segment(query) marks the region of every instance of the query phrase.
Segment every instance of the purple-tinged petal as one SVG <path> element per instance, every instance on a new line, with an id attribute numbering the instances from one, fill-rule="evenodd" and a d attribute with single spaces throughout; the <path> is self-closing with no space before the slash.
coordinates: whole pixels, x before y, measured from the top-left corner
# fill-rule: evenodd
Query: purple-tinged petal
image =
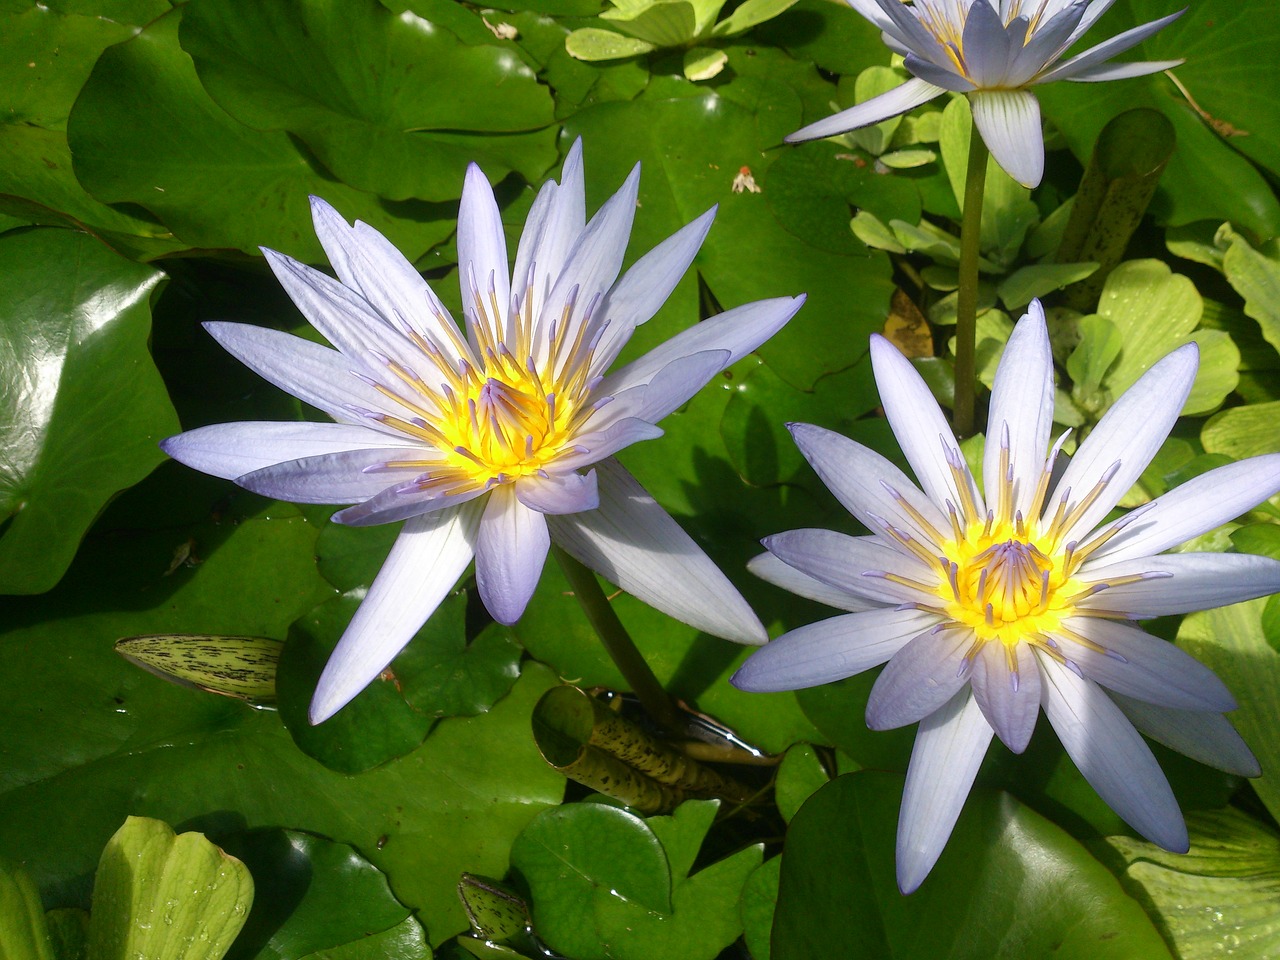
<path id="1" fill-rule="evenodd" d="M 1153 74 L 1178 67 L 1185 63 L 1184 58 L 1174 60 L 1109 63 L 1083 69 L 1063 79 L 1075 82 L 1102 82 L 1127 79 Z"/>
<path id="2" fill-rule="evenodd" d="M 1184 14 L 1188 8 L 1182 10 L 1150 22 L 1129 29 L 1061 63 L 1038 78 L 1036 82 L 1051 82 L 1056 80 L 1073 78 L 1085 69 L 1099 65 L 1113 57 L 1135 46 Z"/>
<path id="3" fill-rule="evenodd" d="M 1086 584 L 1105 583 L 1129 576 L 1151 575 L 1139 581 L 1108 587 L 1079 603 L 1079 608 L 1094 611 L 1110 611 L 1136 619 L 1185 613 L 1223 606 L 1280 592 L 1280 561 L 1252 554 L 1184 553 L 1141 558 L 1102 564 L 1088 563 L 1077 576 Z"/>
<path id="4" fill-rule="evenodd" d="M 424 467 L 385 467 L 389 463 L 421 459 L 419 450 L 383 447 L 348 450 L 311 456 L 264 467 L 235 478 L 237 484 L 262 496 L 297 503 L 335 504 L 364 502 L 390 488 L 412 481 L 423 473 Z"/>
<path id="5" fill-rule="evenodd" d="M 1155 364 L 1117 400 L 1080 446 L 1047 502 L 1047 512 L 1052 513 L 1065 491 L 1070 490 L 1072 504 L 1079 503 L 1105 477 L 1111 474 L 1099 496 L 1060 537 L 1064 543 L 1085 535 L 1116 505 L 1146 468 L 1175 423 L 1193 383 L 1198 365 L 1198 349 L 1194 343 L 1188 343 L 1170 353 Z"/>
<path id="6" fill-rule="evenodd" d="M 418 489 L 411 483 L 387 489 L 367 500 L 333 514 L 331 521 L 350 526 L 369 526 L 403 520 L 432 513 L 477 499 L 489 491 L 467 480 L 460 480 L 451 486 Z"/>
<path id="7" fill-rule="evenodd" d="M 400 533 L 380 571 L 323 670 L 308 715 L 312 724 L 322 723 L 344 706 L 380 673 L 404 647 L 450 591 L 470 561 L 481 509 L 475 504 L 409 521 Z"/>
<path id="8" fill-rule="evenodd" d="M 591 470 L 584 475 L 573 472 L 552 474 L 546 477 L 532 475 L 521 478 L 514 484 L 516 495 L 525 506 L 544 514 L 558 515 L 575 513 L 594 509 L 600 504 L 595 470 Z"/>
<path id="9" fill-rule="evenodd" d="M 893 34 L 914 52 L 921 56 L 939 63 L 945 63 L 949 58 L 948 48 L 944 47 L 932 33 L 920 21 L 918 11 L 894 0 L 877 0 L 881 10 L 892 23 L 894 29 L 886 32 Z"/>
<path id="10" fill-rule="evenodd" d="M 985 513 L 982 500 L 971 479 L 953 433 L 931 392 L 919 374 L 898 348 L 882 336 L 873 334 L 869 343 L 874 374 L 886 416 L 907 460 L 929 499 L 936 504 L 952 503 L 959 509 L 967 500 L 960 492 L 951 464 L 959 463 L 964 483 L 969 487 L 967 494 L 976 503 L 979 517 Z"/>
<path id="11" fill-rule="evenodd" d="M 494 619 L 506 625 L 513 624 L 523 613 L 539 580 L 550 545 L 550 539 L 544 515 L 520 502 L 511 484 L 498 485 L 491 493 L 481 519 L 475 547 L 477 588 L 483 602 Z"/>
<path id="12" fill-rule="evenodd" d="M 1215 712 L 1173 710 L 1111 692 L 1111 698 L 1142 733 L 1154 740 L 1201 763 L 1239 776 L 1256 777 L 1261 775 L 1261 767 L 1244 741 L 1224 716 Z"/>
<path id="13" fill-rule="evenodd" d="M 491 186 L 479 167 L 475 163 L 468 165 L 461 197 L 456 239 L 462 300 L 470 324 L 483 323 L 477 308 L 482 306 L 492 331 L 499 334 L 503 331 L 510 300 L 510 286 L 505 236 L 500 214 Z M 471 277 L 474 281 L 481 303 L 475 303 L 470 286 Z M 493 317 L 494 303 L 500 315 Z M 490 302 L 490 289 L 494 296 Z"/>
<path id="14" fill-rule="evenodd" d="M 933 554 L 941 553 L 941 543 L 951 530 L 947 520 L 897 467 L 881 455 L 842 435 L 813 425 L 796 423 L 788 425 L 799 450 L 840 503 L 870 530 L 881 530 L 881 521 L 886 521 L 925 546 Z M 911 515 L 912 511 L 919 514 L 930 527 L 922 527 Z"/>
<path id="15" fill-rule="evenodd" d="M 1111 8 L 1116 0 L 1093 0 L 1085 4 L 1086 8 L 1084 15 L 1072 32 L 1066 43 L 1067 49 L 1087 32 L 1098 20 L 1105 13 Z"/>
<path id="16" fill-rule="evenodd" d="M 1052 63 L 1065 51 L 1072 41 L 1072 37 L 1088 9 L 1088 3 L 1072 3 L 1054 15 L 1036 31 L 1032 37 L 1020 49 L 1015 51 L 1009 64 L 1005 79 L 1008 86 L 1015 88 L 1026 85 L 1048 64 Z"/>
<path id="17" fill-rule="evenodd" d="M 597 431 L 584 433 L 574 438 L 578 448 L 576 452 L 562 455 L 554 462 L 557 470 L 574 470 L 583 468 L 599 462 L 632 444 L 662 436 L 663 430 L 649 422 L 638 418 L 623 418 Z"/>
<path id="18" fill-rule="evenodd" d="M 1150 556 L 1180 544 L 1239 516 L 1280 491 L 1280 454 L 1269 454 L 1221 466 L 1191 479 L 1146 505 L 1141 515 L 1096 551 L 1089 560 L 1089 569 L 1098 564 Z M 1122 518 L 1102 528 L 1102 533 L 1126 519 Z"/>
<path id="19" fill-rule="evenodd" d="M 804 303 L 804 295 L 757 301 L 732 309 L 696 324 L 671 338 L 631 363 L 606 376 L 597 393 L 605 395 L 616 395 L 636 385 L 649 383 L 672 361 L 708 351 L 729 351 L 726 367 L 751 352 L 785 325 Z"/>
<path id="20" fill-rule="evenodd" d="M 918 611 L 883 608 L 864 612 L 846 614 L 803 626 L 782 635 L 751 655 L 731 678 L 732 685 L 749 692 L 773 692 L 811 687 L 846 678 L 883 663 L 899 652 L 906 643 L 937 622 L 937 616 Z"/>
<path id="21" fill-rule="evenodd" d="M 898 87 L 855 106 L 809 125 L 785 137 L 785 142 L 792 143 L 821 139 L 871 125 L 906 112 L 945 93 L 944 88 L 917 78 L 911 78 Z"/>
<path id="22" fill-rule="evenodd" d="M 1155 758 L 1140 735 L 1102 688 L 1072 672 L 1046 655 L 1040 654 L 1043 705 L 1047 716 L 1079 771 L 1113 810 L 1144 837 L 1172 852 L 1186 852 L 1189 846 L 1185 825 L 1178 804 Z"/>
<path id="23" fill-rule="evenodd" d="M 941 65 L 912 53 L 908 53 L 904 59 L 904 66 L 914 77 L 947 91 L 962 93 L 969 93 L 977 88 L 974 82 L 959 73 L 950 65 Z"/>
<path id="24" fill-rule="evenodd" d="M 713 377 L 727 366 L 732 359 L 729 350 L 708 350 L 674 360 L 659 371 L 649 383 L 638 388 L 644 391 L 643 400 L 634 416 L 655 423 L 686 403 Z"/>
<path id="25" fill-rule="evenodd" d="M 409 417 L 414 416 L 353 374 L 351 361 L 336 350 L 280 331 L 238 323 L 211 321 L 204 324 L 206 330 L 230 353 L 263 378 L 301 400 L 319 409 L 340 423 L 367 425 L 370 429 L 396 436 L 396 432 L 353 414 L 351 407 L 365 409 L 397 412 Z"/>
<path id="26" fill-rule="evenodd" d="M 885 544 L 874 537 L 853 537 L 834 531 L 815 528 L 790 531 L 766 537 L 762 542 L 769 551 L 794 568 L 849 595 L 863 597 L 875 603 L 894 605 L 913 602 L 937 602 L 937 595 L 924 587 L 939 580 L 939 573 L 924 566 L 917 558 Z M 890 574 L 922 583 L 922 588 L 913 588 L 887 578 L 882 574 Z"/>
<path id="27" fill-rule="evenodd" d="M 792 567 L 769 552 L 753 557 L 747 564 L 748 571 L 766 581 L 799 596 L 846 611 L 857 612 L 875 609 L 882 606 L 859 596 L 854 596 L 811 577 Z"/>
<path id="28" fill-rule="evenodd" d="M 1014 51 L 1013 38 L 995 8 L 988 3 L 971 3 L 964 23 L 961 47 L 968 76 L 979 88 L 1002 87 L 1007 85 L 1007 73 Z M 1019 42 L 1017 49 L 1022 49 Z"/>
<path id="29" fill-rule="evenodd" d="M 1035 656 L 1026 643 L 1018 643 L 1009 648 L 999 641 L 983 645 L 975 657 L 971 677 L 974 695 L 987 721 L 1001 740 L 1014 754 L 1022 754 L 1029 742 L 1040 710 L 1041 680 Z M 1009 651 L 1015 656 L 1016 671 L 1011 671 L 1007 658 Z"/>
<path id="30" fill-rule="evenodd" d="M 956 823 L 994 733 L 968 690 L 962 690 L 940 709 L 921 721 L 908 769 L 898 824 L 896 848 L 897 881 L 901 893 L 910 894 L 920 887 L 938 859 Z"/>
<path id="31" fill-rule="evenodd" d="M 984 488 L 990 501 L 1008 480 L 1002 471 L 1000 454 L 1007 431 L 1009 455 L 1008 460 L 1012 473 L 1014 510 L 1030 520 L 1030 509 L 1043 469 L 1053 422 L 1054 392 L 1053 362 L 1043 310 L 1038 300 L 1032 300 L 1026 315 L 1018 322 L 1006 346 L 998 368 L 991 396 L 983 471 Z M 990 505 L 999 512 L 998 503 Z"/>
<path id="32" fill-rule="evenodd" d="M 1026 90 L 978 90 L 969 96 L 975 125 L 995 160 L 1014 180 L 1029 188 L 1037 186 L 1043 177 L 1044 163 L 1044 146 L 1039 105 L 1034 95 Z"/>
<path id="33" fill-rule="evenodd" d="M 595 350 L 592 362 L 592 374 L 601 373 L 610 366 L 637 327 L 650 319 L 662 306 L 684 276 L 706 237 L 717 211 L 715 206 L 663 241 L 639 259 L 606 294 L 599 308 L 600 315 L 608 320 L 608 325 Z"/>
<path id="34" fill-rule="evenodd" d="M 275 464 L 331 453 L 388 446 L 390 439 L 385 433 L 360 425 L 333 423 L 247 421 L 205 426 L 160 441 L 160 448 L 173 459 L 204 473 L 230 480 Z M 418 445 L 406 439 L 405 448 L 413 451 Z"/>
<path id="35" fill-rule="evenodd" d="M 762 644 L 768 639 L 763 626 L 734 586 L 697 545 L 620 464 L 610 458 L 597 464 L 600 504 L 596 510 L 565 516 L 547 516 L 552 539 L 572 556 L 645 603 L 681 621 L 713 635 L 743 643 Z"/>
<path id="36" fill-rule="evenodd" d="M 1124 695 L 1174 709 L 1222 712 L 1236 708 L 1236 701 L 1214 672 L 1172 643 L 1152 636 L 1130 624 L 1091 617 L 1069 617 L 1062 622 L 1064 627 L 1102 648 L 1103 652 L 1076 641 L 1068 634 L 1054 635 L 1061 654 L 1090 680 Z"/>
<path id="37" fill-rule="evenodd" d="M 534 299 L 533 312 L 535 316 L 540 313 L 552 288 L 562 273 L 570 251 L 585 227 L 585 198 L 581 138 L 574 141 L 565 159 L 559 184 L 549 181 L 541 188 L 527 218 L 519 243 L 513 275 L 514 294 L 522 298 L 530 292 L 525 286 L 531 283 Z"/>
<path id="38" fill-rule="evenodd" d="M 874 0 L 846 0 L 850 7 L 882 31 L 890 31 L 897 32 L 897 28 Z"/>
<path id="39" fill-rule="evenodd" d="M 972 632 L 966 628 L 955 629 L 939 625 L 913 638 L 891 659 L 874 684 L 866 707 L 866 722 L 869 729 L 879 731 L 894 729 L 922 720 L 946 704 L 960 688 L 968 684 L 971 664 L 967 657 L 973 642 Z"/>

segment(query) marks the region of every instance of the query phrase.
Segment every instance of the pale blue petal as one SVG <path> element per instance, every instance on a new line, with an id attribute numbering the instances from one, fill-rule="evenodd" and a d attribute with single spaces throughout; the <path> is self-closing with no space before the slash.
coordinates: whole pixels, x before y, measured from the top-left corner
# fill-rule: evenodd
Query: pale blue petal
<path id="1" fill-rule="evenodd" d="M 1185 825 L 1176 800 L 1148 745 L 1104 690 L 1091 681 L 1082 678 L 1044 654 L 1039 656 L 1043 678 L 1042 699 L 1045 712 L 1076 767 L 1102 798 L 1122 819 L 1147 839 L 1172 852 L 1186 852 L 1189 846 Z"/>
<path id="2" fill-rule="evenodd" d="M 544 478 L 534 475 L 523 477 L 514 484 L 517 497 L 525 506 L 544 514 L 569 514 L 595 509 L 599 503 L 599 499 L 596 472 L 592 470 L 585 474 L 571 473 L 552 474 Z"/>
<path id="3" fill-rule="evenodd" d="M 1182 10 L 1153 21 L 1129 29 L 1063 62 L 1039 78 L 1037 82 L 1048 82 L 1075 77 L 1085 68 L 1094 67 L 1135 46 L 1184 14 L 1188 8 Z"/>
<path id="4" fill-rule="evenodd" d="M 1176 421 L 1194 380 L 1198 363 L 1198 351 L 1195 343 L 1188 343 L 1170 353 L 1155 364 L 1115 402 L 1080 446 L 1047 502 L 1047 512 L 1052 513 L 1068 488 L 1072 504 L 1080 502 L 1115 464 L 1119 466 L 1099 497 L 1062 536 L 1064 543 L 1087 535 L 1128 491 L 1150 462 Z"/>
<path id="5" fill-rule="evenodd" d="M 400 533 L 380 571 L 325 667 L 310 706 L 310 723 L 319 724 L 342 708 L 379 674 L 403 648 L 451 590 L 471 559 L 480 509 L 475 504 L 409 521 Z"/>
<path id="6" fill-rule="evenodd" d="M 940 552 L 944 534 L 949 534 L 950 526 L 942 514 L 895 465 L 878 453 L 839 434 L 814 425 L 797 423 L 788 425 L 798 448 L 836 498 L 865 526 L 874 531 L 882 530 L 881 520 L 887 521 L 926 546 L 932 554 Z M 929 528 L 921 527 L 896 497 L 895 493 L 924 518 Z"/>
<path id="7" fill-rule="evenodd" d="M 875 609 L 882 606 L 862 597 L 854 596 L 809 576 L 790 566 L 772 554 L 766 552 L 751 559 L 747 565 L 748 570 L 765 581 L 800 596 L 846 611 L 857 612 Z"/>
<path id="8" fill-rule="evenodd" d="M 1091 0 L 1086 6 L 1086 11 L 1080 21 L 1074 29 L 1066 44 L 1068 48 L 1088 31 L 1098 20 L 1114 4 L 1115 0 Z"/>
<path id="9" fill-rule="evenodd" d="M 1144 76 L 1178 67 L 1184 63 L 1184 58 L 1175 60 L 1131 62 L 1121 63 L 1108 63 L 1082 69 L 1063 79 L 1075 82 L 1102 82 L 1127 79 Z"/>
<path id="10" fill-rule="evenodd" d="M 577 514 L 546 517 L 552 540 L 581 562 L 652 607 L 709 634 L 742 643 L 763 644 L 768 636 L 748 604 L 715 564 L 624 468 L 611 458 L 597 464 L 600 504 L 597 509 Z"/>
<path id="11" fill-rule="evenodd" d="M 1147 574 L 1164 575 L 1107 588 L 1078 604 L 1081 609 L 1111 611 L 1137 619 L 1185 613 L 1223 606 L 1280 592 L 1280 561 L 1250 554 L 1184 553 L 1141 558 L 1102 564 L 1087 563 L 1076 576 L 1085 584 L 1102 583 L 1126 576 Z"/>
<path id="12" fill-rule="evenodd" d="M 1053 62 L 1069 47 L 1073 36 L 1088 8 L 1087 4 L 1071 3 L 1055 14 L 1037 30 L 1030 40 L 1020 50 L 1014 51 L 1005 80 L 1010 87 L 1020 87 L 1027 84 L 1048 64 Z"/>
<path id="13" fill-rule="evenodd" d="M 987 721 L 1001 740 L 1014 754 L 1022 754 L 1029 742 L 1040 710 L 1041 682 L 1037 660 L 1026 643 L 1018 643 L 1009 648 L 998 642 L 984 644 L 975 657 L 971 675 L 971 681 L 975 697 Z M 1006 656 L 1007 649 L 1013 650 L 1017 673 L 1011 672 Z"/>
<path id="14" fill-rule="evenodd" d="M 855 537 L 824 529 L 799 529 L 766 537 L 762 542 L 769 551 L 794 568 L 849 595 L 863 597 L 874 603 L 894 605 L 910 602 L 937 602 L 936 594 L 927 590 L 911 588 L 874 574 L 890 573 L 924 583 L 938 583 L 939 573 L 924 566 L 917 558 L 887 545 L 873 537 Z"/>
<path id="15" fill-rule="evenodd" d="M 945 93 L 944 88 L 913 77 L 898 87 L 855 106 L 809 125 L 785 137 L 786 143 L 795 143 L 824 138 L 874 124 L 886 119 L 902 114 Z"/>
<path id="16" fill-rule="evenodd" d="M 887 661 L 902 649 L 905 644 L 937 622 L 937 616 L 914 610 L 883 609 L 847 614 L 803 626 L 782 635 L 751 655 L 730 680 L 739 689 L 751 692 L 773 692 L 811 687 L 853 676 Z"/>
<path id="17" fill-rule="evenodd" d="M 489 497 L 480 524 L 475 546 L 477 590 L 488 611 L 500 624 L 511 625 L 522 615 L 537 584 L 550 546 L 550 540 L 544 515 L 520 502 L 511 484 L 503 484 L 494 488 Z"/>
<path id="18" fill-rule="evenodd" d="M 940 709 L 921 722 L 908 769 L 898 824 L 896 851 L 897 879 L 900 892 L 908 895 L 920 887 L 938 859 L 956 823 L 994 733 L 968 690 L 962 690 Z"/>
<path id="19" fill-rule="evenodd" d="M 413 480 L 423 473 L 423 467 L 384 469 L 386 462 L 415 459 L 418 451 L 383 447 L 355 449 L 316 455 L 263 467 L 235 478 L 237 484 L 263 496 L 295 503 L 334 504 L 363 502 L 390 488 Z"/>
<path id="20" fill-rule="evenodd" d="M 944 48 L 930 31 L 923 26 L 916 11 L 895 0 L 878 0 L 880 9 L 893 24 L 894 29 L 888 32 L 892 33 L 914 52 L 925 58 L 942 64 L 948 58 Z"/>
<path id="21" fill-rule="evenodd" d="M 1013 38 L 995 9 L 988 3 L 971 3 L 964 22 L 962 47 L 967 76 L 980 88 L 1002 87 L 1007 85 L 1006 76 L 1014 51 Z M 1020 41 L 1016 49 L 1022 49 Z"/>
<path id="22" fill-rule="evenodd" d="M 1201 763 L 1239 776 L 1256 777 L 1261 775 L 1261 767 L 1245 742 L 1223 715 L 1214 712 L 1173 710 L 1111 692 L 1111 698 L 1142 733 L 1154 740 Z"/>
<path id="23" fill-rule="evenodd" d="M 869 344 L 875 378 L 886 417 L 924 492 L 933 503 L 940 505 L 950 502 L 960 508 L 965 501 L 959 494 L 951 463 L 959 463 L 962 479 L 978 507 L 978 516 L 985 515 L 982 499 L 971 478 L 953 433 L 931 392 L 911 363 L 888 339 L 874 333 Z"/>
<path id="24" fill-rule="evenodd" d="M 984 488 L 990 500 L 1005 485 L 1006 477 L 1002 474 L 1000 453 L 1007 430 L 1016 511 L 1029 519 L 1030 509 L 1045 462 L 1053 422 L 1054 390 L 1053 362 L 1043 310 L 1038 300 L 1032 300 L 1026 315 L 1017 324 L 1006 346 L 997 371 L 991 397 L 983 469 Z"/>
<path id="25" fill-rule="evenodd" d="M 470 285 L 473 278 L 491 329 L 496 333 L 502 333 L 510 303 L 510 281 L 505 236 L 500 214 L 491 186 L 478 166 L 472 162 L 466 171 L 460 204 L 456 238 L 462 304 L 471 324 L 482 323 Z M 499 316 L 494 317 L 489 295 L 492 288 Z M 472 333 L 471 338 L 474 347 L 476 341 Z"/>
<path id="26" fill-rule="evenodd" d="M 980 90 L 969 95 L 974 123 L 996 162 L 1016 181 L 1029 188 L 1037 186 L 1043 177 L 1044 163 L 1044 146 L 1039 105 L 1034 95 L 1026 90 L 1000 90 Z"/>
<path id="27" fill-rule="evenodd" d="M 966 657 L 973 643 L 971 630 L 938 626 L 916 636 L 894 655 L 875 682 L 866 707 L 866 723 L 870 729 L 878 731 L 893 729 L 920 721 L 945 705 L 960 688 L 968 684 L 971 664 Z"/>
<path id="28" fill-rule="evenodd" d="M 161 449 L 173 459 L 204 473 L 230 480 L 274 464 L 348 450 L 387 447 L 391 439 L 385 433 L 360 425 L 332 423 L 243 421 L 202 427 L 168 438 L 160 443 Z M 411 450 L 419 446 L 405 439 L 405 448 Z"/>
<path id="29" fill-rule="evenodd" d="M 649 383 L 640 387 L 644 392 L 643 401 L 635 415 L 651 422 L 656 422 L 685 404 L 713 377 L 731 363 L 732 355 L 728 350 L 708 350 L 674 360 L 657 373 Z"/>
<path id="30" fill-rule="evenodd" d="M 1236 703 L 1230 692 L 1213 671 L 1170 642 L 1154 637 L 1127 623 L 1089 617 L 1068 617 L 1063 622 L 1063 626 L 1110 652 L 1102 653 L 1062 635 L 1054 635 L 1062 654 L 1088 678 L 1123 695 L 1179 710 L 1205 710 L 1220 712 L 1235 709 Z"/>
<path id="31" fill-rule="evenodd" d="M 403 520 L 432 513 L 462 504 L 481 497 L 488 492 L 484 487 L 472 485 L 469 481 L 460 481 L 453 486 L 445 489 L 417 490 L 410 486 L 389 488 L 363 502 L 335 513 L 330 519 L 334 522 L 350 526 L 368 526 Z"/>
<path id="32" fill-rule="evenodd" d="M 662 437 L 663 430 L 647 421 L 636 418 L 624 418 L 598 430 L 584 433 L 574 438 L 578 451 L 560 456 L 555 462 L 556 470 L 575 470 L 590 466 L 637 442 Z"/>
<path id="33" fill-rule="evenodd" d="M 1144 507 L 1142 515 L 1113 537 L 1093 554 L 1088 563 L 1089 568 L 1102 563 L 1137 558 L 1160 553 L 1237 517 L 1280 491 L 1280 454 L 1269 454 L 1221 466 L 1192 478 Z M 1121 519 L 1103 527 L 1102 532 L 1111 529 Z"/>
<path id="34" fill-rule="evenodd" d="M 534 299 L 533 312 L 535 316 L 540 313 L 553 287 L 563 271 L 570 251 L 585 227 L 585 198 L 581 138 L 576 138 L 566 157 L 559 184 L 549 181 L 542 187 L 530 211 L 520 238 L 512 281 L 515 294 L 522 299 L 531 293 Z"/>
<path id="35" fill-rule="evenodd" d="M 918 79 L 947 91 L 967 93 L 977 89 L 976 85 L 968 78 L 956 72 L 952 66 L 938 64 L 909 52 L 904 59 L 904 67 Z"/>

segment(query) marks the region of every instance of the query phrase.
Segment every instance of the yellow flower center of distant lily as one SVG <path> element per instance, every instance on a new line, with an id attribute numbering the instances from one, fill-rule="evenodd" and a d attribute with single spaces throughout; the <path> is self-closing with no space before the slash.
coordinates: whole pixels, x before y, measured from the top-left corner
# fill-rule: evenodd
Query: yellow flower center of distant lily
<path id="1" fill-rule="evenodd" d="M 546 347 L 536 352 L 531 290 L 522 298 L 523 308 L 504 321 L 491 287 L 487 299 L 472 284 L 474 311 L 468 320 L 477 344 L 466 343 L 449 317 L 438 317 L 451 351 L 416 331 L 407 333 L 426 361 L 422 373 L 387 358 L 382 360 L 397 382 L 386 384 L 370 381 L 379 391 L 415 412 L 413 419 L 377 414 L 378 420 L 439 450 L 440 459 L 410 459 L 387 462 L 386 468 L 421 468 L 425 472 L 414 485 L 423 490 L 435 487 L 450 493 L 511 482 L 528 475 L 546 475 L 545 469 L 560 457 L 577 450 L 574 439 L 589 415 L 606 401 L 590 398 L 594 383 L 589 374 L 595 341 L 585 342 L 592 304 L 574 328 L 574 336 L 566 335 L 576 299 L 576 288 L 571 292 L 559 318 L 548 326 Z"/>

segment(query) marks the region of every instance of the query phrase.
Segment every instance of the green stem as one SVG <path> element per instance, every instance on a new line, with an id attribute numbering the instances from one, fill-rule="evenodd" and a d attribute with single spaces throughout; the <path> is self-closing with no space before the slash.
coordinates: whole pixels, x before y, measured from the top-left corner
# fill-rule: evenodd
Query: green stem
<path id="1" fill-rule="evenodd" d="M 668 734 L 685 735 L 686 723 L 674 700 L 664 689 L 626 631 L 592 571 L 557 546 L 553 546 L 552 551 L 592 626 L 633 692 L 653 720 Z"/>
<path id="2" fill-rule="evenodd" d="M 955 361 L 954 425 L 957 435 L 962 438 L 974 434 L 975 424 L 976 368 L 975 358 L 976 340 L 976 320 L 979 278 L 978 268 L 982 206 L 989 151 L 975 125 L 971 130 L 962 219 L 956 330 L 957 341 Z"/>

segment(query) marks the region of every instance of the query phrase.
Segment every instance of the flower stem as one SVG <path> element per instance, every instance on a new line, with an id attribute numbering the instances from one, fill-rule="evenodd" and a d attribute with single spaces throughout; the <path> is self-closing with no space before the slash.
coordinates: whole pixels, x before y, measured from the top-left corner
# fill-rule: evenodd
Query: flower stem
<path id="1" fill-rule="evenodd" d="M 989 151 L 975 125 L 971 131 L 961 230 L 956 334 L 957 340 L 955 361 L 954 428 L 961 439 L 974 433 L 975 423 L 976 368 L 975 358 L 976 340 L 976 320 L 979 278 L 978 264 L 984 187 Z"/>
<path id="2" fill-rule="evenodd" d="M 673 698 L 664 689 L 639 651 L 604 594 L 594 573 L 580 562 L 555 545 L 551 549 L 592 626 L 633 692 L 652 719 L 668 734 L 685 735 L 687 725 Z"/>

